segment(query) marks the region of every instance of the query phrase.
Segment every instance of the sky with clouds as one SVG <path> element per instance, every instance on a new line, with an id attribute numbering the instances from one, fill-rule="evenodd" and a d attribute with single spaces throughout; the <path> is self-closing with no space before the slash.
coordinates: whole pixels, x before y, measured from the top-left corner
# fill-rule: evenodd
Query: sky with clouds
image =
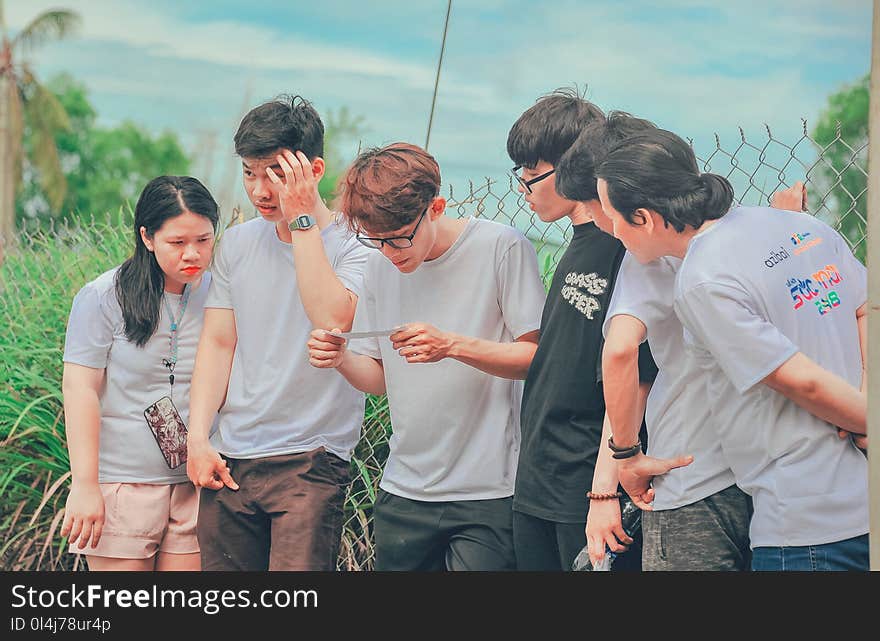
<path id="1" fill-rule="evenodd" d="M 740 125 L 750 140 L 766 140 L 765 123 L 780 140 L 795 142 L 802 133 L 801 117 L 814 124 L 831 93 L 867 74 L 870 63 L 871 0 L 775 0 L 727 2 L 704 0 L 593 0 L 541 2 L 518 0 L 453 0 L 430 146 L 440 164 L 445 184 L 462 185 L 469 179 L 501 178 L 510 165 L 505 146 L 508 128 L 538 96 L 560 86 L 579 85 L 600 107 L 624 109 L 692 139 L 699 155 L 711 153 L 717 132 L 724 147 L 737 145 Z M 351 141 L 348 150 L 402 140 L 424 144 L 447 4 L 446 0 L 326 1 L 266 0 L 254 4 L 228 0 L 50 0 L 6 0 L 6 25 L 14 32 L 40 11 L 61 5 L 79 12 L 83 25 L 73 38 L 35 50 L 31 60 L 43 79 L 63 70 L 85 83 L 103 125 L 130 119 L 154 131 L 175 130 L 208 176 L 200 176 L 215 192 L 238 178 L 232 158 L 232 135 L 244 110 L 279 93 L 298 93 L 312 100 L 320 112 L 345 106 L 368 127 L 361 141 Z M 205 140 L 215 140 L 215 150 L 206 152 Z M 244 201 L 239 187 L 232 198 Z"/>

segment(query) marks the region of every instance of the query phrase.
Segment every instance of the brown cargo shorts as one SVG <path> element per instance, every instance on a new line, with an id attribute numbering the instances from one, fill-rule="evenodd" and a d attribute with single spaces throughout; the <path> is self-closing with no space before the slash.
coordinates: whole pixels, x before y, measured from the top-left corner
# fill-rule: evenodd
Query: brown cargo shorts
<path id="1" fill-rule="evenodd" d="M 203 571 L 240 570 L 331 571 L 335 569 L 341 540 L 343 506 L 350 477 L 350 463 L 320 447 L 312 451 L 254 459 L 226 459 L 232 476 L 241 488 L 235 491 L 225 487 L 219 490 L 201 489 L 199 510 L 198 533 Z"/>

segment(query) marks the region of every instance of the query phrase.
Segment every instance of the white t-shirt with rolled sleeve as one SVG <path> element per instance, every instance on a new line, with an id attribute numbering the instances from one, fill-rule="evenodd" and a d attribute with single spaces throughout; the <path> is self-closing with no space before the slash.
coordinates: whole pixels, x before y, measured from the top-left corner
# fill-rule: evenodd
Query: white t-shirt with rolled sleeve
<path id="1" fill-rule="evenodd" d="M 184 424 L 188 424 L 190 386 L 196 351 L 202 327 L 204 305 L 211 282 L 211 274 L 205 273 L 198 287 L 192 291 L 178 329 L 178 352 L 173 389 L 169 381 L 169 373 L 162 360 L 170 358 L 170 322 L 165 305 L 161 304 L 157 330 L 142 348 L 125 337 L 122 311 L 115 290 L 116 267 L 85 285 L 74 298 L 67 328 L 63 361 L 67 363 L 105 370 L 105 381 L 100 392 L 101 416 L 98 458 L 99 483 L 134 483 L 173 484 L 187 481 L 186 466 L 168 467 L 144 415 L 146 408 L 164 396 L 170 396 Z M 165 292 L 165 296 L 174 316 L 178 314 L 181 296 Z"/>
<path id="2" fill-rule="evenodd" d="M 389 337 L 352 340 L 350 350 L 383 360 L 393 433 L 390 440 L 390 453 L 380 485 L 387 492 L 413 500 L 438 501 L 492 499 L 512 496 L 520 441 L 519 415 L 523 383 L 493 376 L 449 357 L 435 363 L 409 363 L 395 351 Z M 365 290 L 356 312 L 355 329 L 362 331 L 392 328 L 410 322 L 423 322 L 452 333 L 499 342 L 511 342 L 522 335 L 539 329 L 545 293 L 538 269 L 536 251 L 517 229 L 487 220 L 471 218 L 455 243 L 439 258 L 424 263 L 413 273 L 403 274 L 378 252 L 369 257 L 365 277 Z"/>
<path id="3" fill-rule="evenodd" d="M 309 363 L 307 345 L 312 327 L 299 296 L 291 245 L 278 238 L 275 225 L 259 217 L 227 229 L 221 239 L 212 270 L 214 277 L 206 307 L 230 309 L 234 311 L 237 339 L 225 404 L 221 407 L 218 427 L 210 441 L 219 453 L 233 458 L 250 459 L 307 451 L 322 447 L 348 461 L 359 438 L 364 412 L 364 397 L 333 370 L 313 368 Z M 336 274 L 345 287 L 360 297 L 364 266 L 368 252 L 341 223 L 333 222 L 321 231 L 325 252 Z"/>
<path id="4" fill-rule="evenodd" d="M 640 264 L 628 251 L 622 261 L 603 330 L 606 336 L 611 319 L 618 315 L 628 315 L 640 320 L 647 329 L 646 337 L 659 370 L 648 397 L 645 418 L 648 431 L 648 455 L 661 458 L 669 458 L 692 453 L 695 460 L 688 466 L 674 469 L 663 475 L 655 477 L 652 484 L 655 491 L 654 510 L 667 510 L 689 505 L 734 485 L 734 476 L 723 455 L 719 436 L 713 425 L 703 386 L 702 373 L 690 353 L 684 348 L 683 327 L 672 307 L 676 275 L 682 260 L 672 257 L 664 257 L 646 264 Z"/>
<path id="5" fill-rule="evenodd" d="M 867 460 L 849 439 L 841 440 L 833 427 L 760 382 L 799 351 L 856 387 L 861 386 L 862 364 L 855 311 L 867 301 L 866 272 L 837 231 L 810 215 L 756 207 L 740 207 L 732 211 L 691 241 L 676 283 L 675 308 L 686 329 L 685 339 L 706 372 L 707 395 L 722 442 L 722 448 L 741 488 L 753 497 L 755 510 L 750 529 L 751 547 L 819 545 L 859 536 L 868 531 Z"/>

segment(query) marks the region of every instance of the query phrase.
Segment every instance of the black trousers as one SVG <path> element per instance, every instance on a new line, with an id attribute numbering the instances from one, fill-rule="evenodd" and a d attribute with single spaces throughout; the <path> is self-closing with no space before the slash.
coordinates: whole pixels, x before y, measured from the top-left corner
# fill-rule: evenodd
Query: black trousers
<path id="1" fill-rule="evenodd" d="M 564 523 L 547 520 L 514 510 L 514 542 L 518 571 L 570 571 L 575 557 L 586 544 L 585 521 L 577 523 Z M 612 571 L 641 571 L 641 529 L 633 537 L 634 542 L 625 553 L 619 553 L 612 566 Z"/>
<path id="2" fill-rule="evenodd" d="M 513 570 L 515 566 L 512 535 L 512 498 L 460 501 L 433 502 L 412 500 L 394 495 L 380 489 L 374 509 L 374 529 L 377 571 L 494 571 Z"/>

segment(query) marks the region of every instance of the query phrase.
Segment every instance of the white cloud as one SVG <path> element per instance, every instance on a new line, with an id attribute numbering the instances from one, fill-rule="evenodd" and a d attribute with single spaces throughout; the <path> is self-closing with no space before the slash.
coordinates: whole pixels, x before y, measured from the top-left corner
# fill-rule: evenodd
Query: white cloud
<path id="1" fill-rule="evenodd" d="M 509 125 L 540 95 L 562 85 L 589 83 L 588 97 L 604 107 L 624 108 L 695 139 L 698 147 L 712 146 L 714 130 L 735 143 L 742 124 L 748 136 L 761 139 L 765 121 L 782 137 L 797 137 L 802 116 L 814 121 L 834 83 L 854 79 L 862 73 L 858 56 L 868 57 L 870 1 L 848 0 L 831 5 L 825 0 L 719 3 L 706 0 L 667 0 L 665 20 L 649 21 L 641 3 L 590 2 L 520 3 L 495 1 L 454 3 L 431 146 L 449 175 L 496 175 L 508 167 L 504 148 Z M 432 93 L 437 51 L 445 3 L 382 2 L 381 32 L 369 33 L 378 46 L 340 44 L 337 33 L 302 33 L 296 24 L 256 26 L 221 18 L 193 25 L 172 10 L 129 0 L 61 0 L 83 16 L 83 28 L 77 40 L 47 48 L 36 60 L 51 70 L 66 68 L 86 82 L 98 101 L 101 117 L 114 122 L 128 116 L 156 127 L 172 126 L 184 133 L 214 126 L 225 145 L 247 95 L 251 105 L 285 90 L 313 98 L 320 110 L 347 105 L 355 115 L 363 115 L 370 129 L 364 144 L 380 144 L 402 139 L 423 143 Z M 5 3 L 7 23 L 14 29 L 58 0 Z M 340 16 L 349 31 L 372 7 L 335 0 L 314 11 Z M 396 45 L 398 33 L 432 45 L 415 54 L 391 55 L 380 44 Z M 820 76 L 829 61 L 854 72 L 850 79 Z"/>
<path id="2" fill-rule="evenodd" d="M 376 54 L 365 50 L 324 43 L 317 39 L 297 34 L 292 37 L 296 25 L 279 25 L 273 29 L 227 20 L 216 20 L 200 24 L 184 24 L 172 11 L 165 11 L 134 0 L 70 0 L 64 5 L 82 16 L 82 28 L 77 35 L 80 39 L 118 43 L 138 47 L 151 56 L 207 62 L 229 66 L 281 71 L 304 70 L 335 71 L 341 69 L 371 77 L 391 77 L 399 79 L 414 87 L 431 87 L 433 81 L 432 66 Z M 55 2 L 36 0 L 26 5 L 14 5 L 7 17 L 11 29 L 19 29 L 38 12 L 56 6 Z"/>

